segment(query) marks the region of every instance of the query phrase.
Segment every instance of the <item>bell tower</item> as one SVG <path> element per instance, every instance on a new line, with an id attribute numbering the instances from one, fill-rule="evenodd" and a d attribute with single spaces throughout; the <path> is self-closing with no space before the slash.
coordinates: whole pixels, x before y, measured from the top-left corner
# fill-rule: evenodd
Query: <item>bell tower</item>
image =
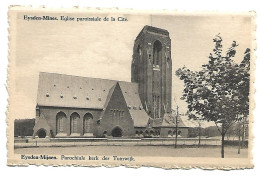
<path id="1" fill-rule="evenodd" d="M 154 119 L 162 118 L 166 112 L 168 114 L 171 110 L 172 80 L 172 70 L 171 47 L 171 40 L 169 36 L 169 32 L 166 30 L 150 26 L 145 26 L 138 35 L 135 40 L 133 51 L 133 56 L 131 70 L 131 81 L 138 83 L 139 87 L 139 93 L 141 100 L 143 106 L 150 117 Z"/>

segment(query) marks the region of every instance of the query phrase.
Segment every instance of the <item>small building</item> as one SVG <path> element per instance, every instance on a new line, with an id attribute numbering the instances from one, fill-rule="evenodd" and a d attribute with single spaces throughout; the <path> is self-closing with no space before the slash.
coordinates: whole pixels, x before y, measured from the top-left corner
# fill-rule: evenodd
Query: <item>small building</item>
<path id="1" fill-rule="evenodd" d="M 35 119 L 15 119 L 14 124 L 14 135 L 15 137 L 19 137 L 32 136 L 33 134 L 33 129 L 35 125 Z"/>

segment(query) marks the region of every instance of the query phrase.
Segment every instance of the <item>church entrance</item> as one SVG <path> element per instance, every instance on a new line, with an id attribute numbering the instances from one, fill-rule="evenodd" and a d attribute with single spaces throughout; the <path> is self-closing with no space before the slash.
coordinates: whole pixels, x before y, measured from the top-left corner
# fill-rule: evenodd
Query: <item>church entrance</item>
<path id="1" fill-rule="evenodd" d="M 38 137 L 41 138 L 45 138 L 46 137 L 46 133 L 44 129 L 40 129 L 38 132 Z"/>
<path id="2" fill-rule="evenodd" d="M 122 129 L 118 127 L 115 127 L 112 131 L 112 136 L 115 137 L 122 137 Z"/>

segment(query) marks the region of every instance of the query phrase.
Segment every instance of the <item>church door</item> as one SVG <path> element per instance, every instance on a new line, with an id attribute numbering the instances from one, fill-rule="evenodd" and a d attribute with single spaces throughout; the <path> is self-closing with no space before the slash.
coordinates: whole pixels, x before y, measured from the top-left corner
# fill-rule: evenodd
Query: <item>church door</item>
<path id="1" fill-rule="evenodd" d="M 38 137 L 41 138 L 45 138 L 46 137 L 46 133 L 44 129 L 40 129 L 38 132 Z"/>
<path id="2" fill-rule="evenodd" d="M 122 137 L 122 129 L 118 127 L 117 127 L 113 129 L 112 132 L 112 136 L 115 137 Z"/>

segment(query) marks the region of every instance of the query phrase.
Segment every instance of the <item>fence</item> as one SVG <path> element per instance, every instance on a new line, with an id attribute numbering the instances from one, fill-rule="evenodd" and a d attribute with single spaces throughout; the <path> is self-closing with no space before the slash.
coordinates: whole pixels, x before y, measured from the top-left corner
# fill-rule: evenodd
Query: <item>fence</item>
<path id="1" fill-rule="evenodd" d="M 28 139 L 27 143 L 22 143 L 18 141 L 15 141 L 15 147 L 38 147 L 36 146 L 44 147 L 48 147 L 69 146 L 107 146 L 111 145 L 118 146 L 159 146 L 161 145 L 166 146 L 175 145 L 175 138 L 149 138 L 133 139 L 111 138 L 112 139 L 106 138 L 51 138 L 49 139 Z M 177 143 L 178 146 L 190 146 L 190 147 L 199 145 L 199 139 L 197 138 L 178 138 Z M 221 140 L 217 139 L 203 138 L 200 141 L 200 145 L 203 146 L 216 146 L 221 145 Z"/>

